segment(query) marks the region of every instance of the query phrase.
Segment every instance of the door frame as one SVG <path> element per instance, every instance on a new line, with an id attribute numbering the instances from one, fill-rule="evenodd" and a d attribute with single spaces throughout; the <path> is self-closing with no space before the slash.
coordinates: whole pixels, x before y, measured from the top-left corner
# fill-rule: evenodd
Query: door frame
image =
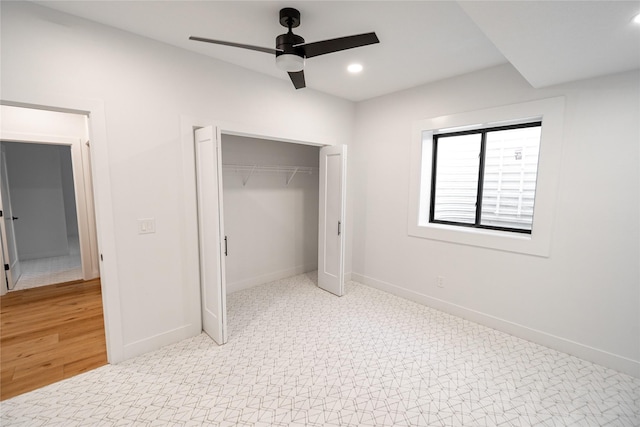
<path id="1" fill-rule="evenodd" d="M 0 276 L 1 283 L 0 288 L 0 296 L 4 296 L 8 291 L 7 290 L 7 277 L 4 268 L 0 268 L 1 273 Z M 4 259 L 4 251 L 0 249 L 0 265 L 4 265 L 5 264 Z"/>
<path id="2" fill-rule="evenodd" d="M 105 106 L 103 101 L 98 99 L 71 97 L 63 95 L 49 95 L 45 97 L 36 96 L 22 98 L 18 101 L 4 99 L 0 99 L 0 105 L 79 114 L 88 116 L 88 131 L 92 149 L 90 158 L 91 172 L 94 199 L 97 243 L 99 258 L 99 267 L 103 306 L 104 320 L 108 362 L 112 364 L 125 360 L 119 284 L 118 277 L 114 219 L 111 195 L 111 181 L 109 169 Z"/>
<path id="3" fill-rule="evenodd" d="M 95 222 L 95 210 L 92 206 L 94 197 L 91 184 L 87 183 L 89 176 L 87 169 L 91 166 L 86 164 L 84 153 L 81 145 L 84 141 L 79 137 L 46 135 L 0 131 L 0 143 L 8 142 L 14 143 L 60 146 L 70 147 L 72 173 L 74 186 L 74 192 L 81 257 L 81 264 L 83 280 L 89 280 L 99 277 L 99 270 L 96 238 L 97 234 Z"/>
<path id="4" fill-rule="evenodd" d="M 190 200 L 187 204 L 187 217 L 191 214 L 197 215 L 196 163 L 195 136 L 195 129 L 211 126 L 214 130 L 216 138 L 216 144 L 221 144 L 222 135 L 228 135 L 290 143 L 320 147 L 339 145 L 336 141 L 320 136 L 303 135 L 280 127 L 262 126 L 247 124 L 242 124 L 209 119 L 196 118 L 189 116 L 181 116 L 181 124 L 183 163 L 185 174 L 184 188 L 186 197 Z M 200 249 L 196 246 L 194 256 L 188 259 L 196 259 L 195 269 L 198 273 L 197 283 L 199 288 L 196 294 L 200 297 L 197 306 L 201 307 L 202 297 L 200 293 L 201 280 L 200 273 Z M 190 225 L 187 234 L 192 237 L 198 242 L 200 237 L 197 221 Z M 222 287 L 223 294 L 221 298 L 226 302 L 226 282 Z M 221 218 L 221 229 L 224 229 L 224 220 Z M 344 269 L 344 258 L 347 254 L 343 254 L 342 264 Z M 200 328 L 202 331 L 202 318 L 200 318 Z M 224 319 L 228 318 L 224 312 Z"/>
<path id="5" fill-rule="evenodd" d="M 0 204 L 2 212 L 2 217 L 0 220 L 0 228 L 2 251 L 3 255 L 2 262 L 3 267 L 9 265 L 9 269 L 0 268 L 3 272 L 3 279 L 1 289 L 1 296 L 9 291 L 14 289 L 21 275 L 15 232 L 13 221 L 7 221 L 7 217 L 13 217 L 13 208 L 11 202 L 11 193 L 8 182 L 8 176 L 6 154 L 5 146 L 0 143 L 0 180 L 2 184 L 0 187 L 0 193 L 5 197 L 0 197 Z M 13 248 L 15 259 L 10 257 Z M 4 256 L 8 257 L 8 261 L 5 265 Z M 5 205 L 5 199 L 9 205 Z M 10 227 L 11 233 L 8 232 Z M 11 235 L 11 240 L 8 236 Z"/>

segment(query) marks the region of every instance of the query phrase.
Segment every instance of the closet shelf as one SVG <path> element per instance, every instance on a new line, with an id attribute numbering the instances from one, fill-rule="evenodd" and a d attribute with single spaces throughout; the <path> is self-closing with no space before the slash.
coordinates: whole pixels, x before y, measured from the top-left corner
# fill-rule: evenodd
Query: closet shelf
<path id="1" fill-rule="evenodd" d="M 318 172 L 318 167 L 300 166 L 263 165 L 231 164 L 223 164 L 223 171 L 227 171 L 239 173 L 247 173 L 247 176 L 243 180 L 243 186 L 246 186 L 249 180 L 254 173 L 283 173 L 287 174 L 286 185 L 289 185 L 296 174 L 312 174 Z"/>

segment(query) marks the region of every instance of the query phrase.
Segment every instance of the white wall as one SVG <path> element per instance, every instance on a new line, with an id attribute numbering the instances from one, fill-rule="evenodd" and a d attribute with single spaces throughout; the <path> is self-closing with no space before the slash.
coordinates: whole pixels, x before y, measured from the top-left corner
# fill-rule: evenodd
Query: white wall
<path id="1" fill-rule="evenodd" d="M 19 219 L 14 222 L 18 259 L 22 261 L 33 259 L 68 255 L 69 251 L 61 165 L 61 148 L 70 151 L 69 147 L 49 145 L 2 142 L 5 146 L 9 189 L 13 215 Z"/>
<path id="2" fill-rule="evenodd" d="M 638 71 L 535 91 L 511 66 L 505 65 L 357 104 L 356 135 L 351 151 L 349 200 L 352 217 L 353 278 L 386 289 L 463 316 L 640 376 L 640 232 L 639 143 L 640 91 Z M 550 258 L 546 258 L 499 251 L 407 236 L 407 218 L 412 124 L 418 120 L 555 96 L 566 96 L 563 151 Z M 445 277 L 445 288 L 436 287 L 436 275 Z"/>
<path id="3" fill-rule="evenodd" d="M 116 362 L 200 332 L 200 319 L 195 197 L 194 152 L 183 148 L 182 120 L 188 116 L 213 123 L 218 121 L 271 130 L 272 135 L 284 132 L 301 140 L 323 140 L 332 143 L 345 143 L 351 140 L 354 111 L 352 103 L 306 89 L 296 92 L 289 81 L 271 78 L 234 66 L 25 2 L 1 2 L 1 40 L 2 56 L 0 89 L 4 100 L 70 108 L 77 104 L 90 103 L 103 107 L 104 116 L 93 116 L 91 122 L 100 137 L 92 153 L 102 153 L 103 158 L 94 158 L 100 228 L 100 240 L 104 257 L 103 289 L 107 305 L 107 329 L 109 340 L 110 361 Z M 156 234 L 137 234 L 137 218 L 156 218 Z M 70 105 L 58 105 L 61 99 Z M 109 194 L 99 194 L 102 188 Z"/>
<path id="4" fill-rule="evenodd" d="M 630 371 L 637 368 L 640 355 L 638 117 L 638 74 L 630 73 L 538 90 L 533 89 L 509 66 L 498 67 L 358 104 L 356 115 L 354 104 L 309 90 L 293 91 L 288 83 L 24 2 L 1 2 L 1 99 L 70 108 L 80 104 L 100 105 L 101 116 L 91 117 L 106 144 L 95 149 L 107 158 L 93 159 L 99 167 L 95 172 L 107 193 L 98 195 L 106 228 L 101 231 L 107 250 L 103 267 L 113 271 L 104 287 L 113 310 L 108 316 L 112 363 L 190 335 L 199 324 L 197 240 L 193 226 L 195 222 L 193 160 L 181 147 L 181 117 L 195 117 L 207 121 L 223 121 L 297 135 L 302 139 L 350 143 L 355 119 L 355 143 L 350 148 L 348 214 L 351 226 L 349 250 L 353 253 L 352 268 L 355 278 L 396 291 L 409 290 L 409 295 L 480 320 L 526 335 Z M 541 258 L 407 237 L 409 153 L 412 122 L 426 118 L 560 95 L 567 96 L 564 154 L 551 257 Z M 137 235 L 136 217 L 156 217 L 156 234 Z M 435 288 L 435 275 L 446 277 L 446 288 Z"/>
<path id="5" fill-rule="evenodd" d="M 256 172 L 243 184 L 249 175 L 247 171 L 236 171 L 223 167 L 223 195 L 225 234 L 228 238 L 229 255 L 226 259 L 226 277 L 228 293 L 293 275 L 317 269 L 318 251 L 318 181 L 319 147 L 226 135 L 222 135 L 222 164 L 270 166 L 307 166 L 316 168 L 313 174 L 296 174 L 287 186 L 288 173 Z"/>

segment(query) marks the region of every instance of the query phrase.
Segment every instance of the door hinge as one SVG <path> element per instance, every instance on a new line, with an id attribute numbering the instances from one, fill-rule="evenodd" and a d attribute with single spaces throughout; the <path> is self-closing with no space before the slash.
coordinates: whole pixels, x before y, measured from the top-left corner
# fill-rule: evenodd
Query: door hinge
<path id="1" fill-rule="evenodd" d="M 9 264 L 4 264 L 4 270 L 7 271 L 11 268 L 10 267 Z"/>
<path id="2" fill-rule="evenodd" d="M 342 222 L 338 221 L 338 236 L 341 235 L 341 223 Z"/>
<path id="3" fill-rule="evenodd" d="M 228 256 L 228 239 L 226 235 L 224 238 L 225 247 L 224 254 L 226 256 Z"/>
<path id="4" fill-rule="evenodd" d="M 1 209 L 0 211 L 0 217 L 4 216 L 3 215 L 3 211 Z"/>

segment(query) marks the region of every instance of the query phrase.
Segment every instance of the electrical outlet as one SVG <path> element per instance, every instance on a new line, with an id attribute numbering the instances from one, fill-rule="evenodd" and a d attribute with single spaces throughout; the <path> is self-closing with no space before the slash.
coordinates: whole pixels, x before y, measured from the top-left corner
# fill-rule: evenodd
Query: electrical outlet
<path id="1" fill-rule="evenodd" d="M 442 288 L 444 287 L 444 277 L 442 276 L 437 276 L 437 280 L 436 283 L 437 287 Z"/>

